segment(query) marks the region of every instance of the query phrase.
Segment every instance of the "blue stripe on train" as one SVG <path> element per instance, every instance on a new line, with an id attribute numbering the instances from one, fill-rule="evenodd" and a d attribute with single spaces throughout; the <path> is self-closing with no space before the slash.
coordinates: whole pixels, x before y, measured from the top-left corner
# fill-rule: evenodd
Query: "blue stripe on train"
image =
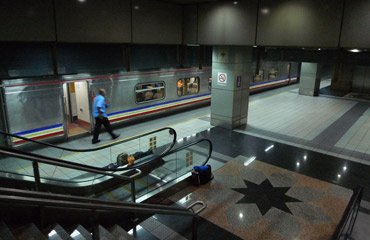
<path id="1" fill-rule="evenodd" d="M 44 127 L 34 129 L 20 132 L 14 133 L 16 135 L 22 135 L 38 132 L 51 129 L 61 127 L 64 125 L 62 124 L 54 124 L 56 125 L 52 125 Z"/>

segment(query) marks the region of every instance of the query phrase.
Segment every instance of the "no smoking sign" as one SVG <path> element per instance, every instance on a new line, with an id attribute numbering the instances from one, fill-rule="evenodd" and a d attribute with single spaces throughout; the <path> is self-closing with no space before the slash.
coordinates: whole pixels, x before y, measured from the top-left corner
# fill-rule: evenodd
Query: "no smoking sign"
<path id="1" fill-rule="evenodd" d="M 227 73 L 224 73 L 218 72 L 217 83 L 219 85 L 226 85 L 227 83 Z"/>

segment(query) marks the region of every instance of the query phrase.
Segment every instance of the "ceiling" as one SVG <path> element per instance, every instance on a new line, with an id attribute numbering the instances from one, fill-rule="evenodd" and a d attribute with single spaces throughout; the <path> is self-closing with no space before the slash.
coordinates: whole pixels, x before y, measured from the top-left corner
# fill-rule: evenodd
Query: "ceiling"
<path id="1" fill-rule="evenodd" d="M 217 0 L 163 0 L 161 1 L 168 2 L 179 4 L 186 4 L 199 3 L 212 2 L 219 1 Z"/>

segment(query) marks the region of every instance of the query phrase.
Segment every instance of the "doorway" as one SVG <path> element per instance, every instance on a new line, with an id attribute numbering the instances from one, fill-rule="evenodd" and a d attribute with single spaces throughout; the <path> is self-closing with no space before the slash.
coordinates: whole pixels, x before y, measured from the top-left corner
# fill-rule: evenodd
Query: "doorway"
<path id="1" fill-rule="evenodd" d="M 81 82 L 64 83 L 63 86 L 65 113 L 66 124 L 67 132 L 67 136 L 70 137 L 79 135 L 91 132 L 91 124 L 89 104 L 88 91 L 88 84 L 85 80 Z"/>

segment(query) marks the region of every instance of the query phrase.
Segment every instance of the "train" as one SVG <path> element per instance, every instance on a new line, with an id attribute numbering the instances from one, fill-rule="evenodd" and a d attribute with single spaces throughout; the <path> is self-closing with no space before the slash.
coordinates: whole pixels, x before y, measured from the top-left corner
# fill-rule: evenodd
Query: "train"
<path id="1" fill-rule="evenodd" d="M 202 69 L 194 68 L 139 72 L 125 72 L 114 74 L 93 76 L 88 74 L 82 74 L 71 76 L 62 76 L 57 79 L 29 79 L 3 80 L 1 87 L 2 115 L 5 130 L 10 133 L 37 140 L 46 140 L 58 138 L 68 139 L 73 136 L 90 133 L 93 129 L 94 120 L 92 116 L 92 102 L 98 89 L 103 88 L 107 91 L 106 97 L 109 102 L 108 117 L 112 125 L 121 124 L 155 115 L 159 115 L 173 111 L 180 111 L 186 108 L 193 108 L 210 104 L 212 83 L 212 67 L 203 67 Z M 265 81 L 251 82 L 250 91 L 252 93 L 294 83 L 298 80 L 296 76 L 287 76 Z M 24 144 L 24 140 L 17 138 L 2 137 L 6 145 L 17 146 Z"/>

